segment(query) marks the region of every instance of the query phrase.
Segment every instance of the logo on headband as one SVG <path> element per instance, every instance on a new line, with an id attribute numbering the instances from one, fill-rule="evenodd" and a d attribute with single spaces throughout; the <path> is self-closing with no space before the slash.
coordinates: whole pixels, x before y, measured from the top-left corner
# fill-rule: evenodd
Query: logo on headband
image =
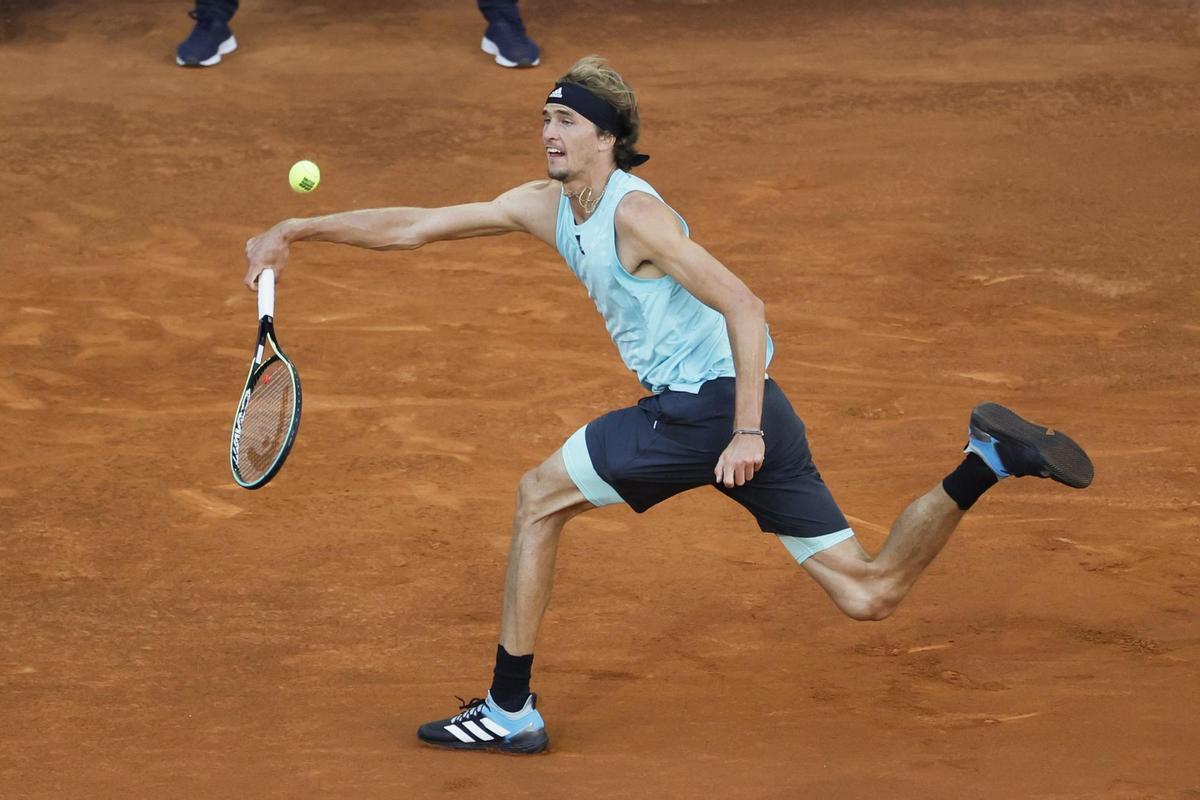
<path id="1" fill-rule="evenodd" d="M 557 98 L 561 99 L 563 95 L 562 88 L 561 86 L 556 88 L 547 96 L 550 98 Z"/>

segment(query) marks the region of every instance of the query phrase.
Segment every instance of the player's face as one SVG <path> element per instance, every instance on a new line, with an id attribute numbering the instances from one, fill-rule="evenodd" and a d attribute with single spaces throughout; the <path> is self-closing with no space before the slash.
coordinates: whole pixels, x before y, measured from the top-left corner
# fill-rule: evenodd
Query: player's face
<path id="1" fill-rule="evenodd" d="M 599 142 L 599 132 L 594 124 L 566 106 L 554 104 L 544 106 L 542 138 L 547 157 L 549 178 L 566 182 L 586 170 L 597 155 L 597 146 Z"/>

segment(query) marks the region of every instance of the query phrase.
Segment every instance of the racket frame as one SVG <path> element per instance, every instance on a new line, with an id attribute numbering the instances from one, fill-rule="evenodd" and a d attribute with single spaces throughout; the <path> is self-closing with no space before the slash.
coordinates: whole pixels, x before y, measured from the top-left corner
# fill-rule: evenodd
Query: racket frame
<path id="1" fill-rule="evenodd" d="M 260 276 L 258 289 L 259 325 L 254 356 L 233 421 L 230 443 L 230 469 L 235 482 L 243 488 L 254 490 L 266 485 L 280 470 L 290 452 L 299 428 L 302 406 L 302 394 L 299 376 L 292 363 L 278 344 L 273 323 L 274 297 L 274 274 L 272 270 L 264 270 Z M 238 456 L 243 423 L 253 389 L 261 375 L 276 361 L 282 362 L 288 371 L 294 392 L 294 411 L 288 425 L 288 433 L 271 467 L 257 480 L 248 483 L 240 474 L 238 467 Z M 264 361 L 265 346 L 269 343 L 273 354 Z"/>

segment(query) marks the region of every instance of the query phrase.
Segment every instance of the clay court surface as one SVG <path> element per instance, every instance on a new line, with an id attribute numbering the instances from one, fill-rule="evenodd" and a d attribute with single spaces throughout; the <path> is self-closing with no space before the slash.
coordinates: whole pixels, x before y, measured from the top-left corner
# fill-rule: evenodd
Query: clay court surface
<path id="1" fill-rule="evenodd" d="M 526 2 L 521 7 L 545 58 L 538 70 L 503 71 L 477 50 L 482 24 L 471 2 L 250 2 L 233 24 L 242 48 L 213 70 L 183 71 L 172 60 L 190 4 L 86 1 L 6 11 L 0 55 L 0 728 L 0 798 L 1199 798 L 1200 506 L 1198 495 L 1200 12 L 1183 3 Z M 553 252 L 528 236 L 437 244 L 413 253 L 375 253 L 330 245 L 297 245 L 279 288 L 277 327 L 304 380 L 305 412 L 295 451 L 272 485 L 254 494 L 235 487 L 227 467 L 228 429 L 254 337 L 254 297 L 242 287 L 244 240 L 280 219 L 354 208 L 482 200 L 544 172 L 538 115 L 551 81 L 586 52 L 605 53 L 639 90 L 650 162 L 641 171 L 691 223 L 694 235 L 765 299 L 778 353 L 770 370 L 807 421 L 817 463 L 868 549 L 876 550 L 896 514 L 956 464 L 971 406 L 992 399 L 1065 430 L 1091 450 L 1098 478 L 1082 493 L 1033 479 L 999 486 L 978 504 L 896 616 L 880 624 L 850 622 L 743 510 L 711 490 L 694 491 L 640 517 L 625 509 L 600 510 L 568 524 L 534 673 L 554 752 L 530 759 L 441 752 L 419 746 L 414 729 L 488 687 L 516 481 L 586 421 L 640 397 L 584 291 Z M 287 189 L 286 168 L 299 157 L 319 162 L 325 181 L 311 197 Z"/>

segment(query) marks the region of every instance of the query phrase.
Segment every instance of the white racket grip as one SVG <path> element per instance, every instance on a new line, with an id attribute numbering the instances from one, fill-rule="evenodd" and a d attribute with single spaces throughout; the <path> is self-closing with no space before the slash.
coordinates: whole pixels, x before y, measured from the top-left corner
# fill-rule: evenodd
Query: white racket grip
<path id="1" fill-rule="evenodd" d="M 273 269 L 263 269 L 258 278 L 258 315 L 260 319 L 266 316 L 274 317 L 274 299 L 275 277 Z"/>

